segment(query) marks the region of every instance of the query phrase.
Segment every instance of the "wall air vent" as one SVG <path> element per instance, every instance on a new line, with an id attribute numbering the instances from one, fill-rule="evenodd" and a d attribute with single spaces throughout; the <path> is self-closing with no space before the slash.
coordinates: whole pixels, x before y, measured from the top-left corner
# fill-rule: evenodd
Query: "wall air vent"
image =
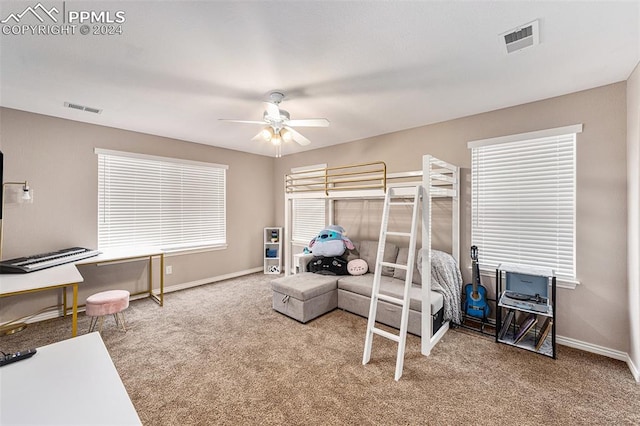
<path id="1" fill-rule="evenodd" d="M 508 31 L 500 35 L 501 40 L 504 44 L 508 53 L 511 53 L 539 44 L 539 21 L 536 20 Z"/>
<path id="2" fill-rule="evenodd" d="M 70 108 L 83 111 L 99 114 L 103 111 L 100 109 L 95 108 L 81 105 L 73 103 L 68 102 L 64 102 L 64 106 Z"/>

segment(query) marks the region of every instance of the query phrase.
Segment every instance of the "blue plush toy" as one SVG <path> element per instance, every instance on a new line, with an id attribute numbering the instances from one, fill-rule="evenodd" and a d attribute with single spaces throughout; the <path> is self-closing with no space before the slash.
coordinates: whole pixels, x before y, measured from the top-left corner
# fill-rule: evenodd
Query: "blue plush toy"
<path id="1" fill-rule="evenodd" d="M 323 256 L 327 257 L 338 256 L 342 256 L 346 249 L 354 249 L 354 246 L 350 239 L 343 235 L 346 233 L 343 227 L 336 225 L 331 225 L 323 230 L 314 238 L 310 241 L 309 246 L 314 256 Z"/>

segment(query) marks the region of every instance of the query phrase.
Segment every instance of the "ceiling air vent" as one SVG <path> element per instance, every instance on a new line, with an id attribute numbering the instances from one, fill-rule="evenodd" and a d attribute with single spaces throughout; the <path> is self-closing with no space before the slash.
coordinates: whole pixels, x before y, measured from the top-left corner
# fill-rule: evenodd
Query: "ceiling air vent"
<path id="1" fill-rule="evenodd" d="M 81 105 L 68 102 L 64 102 L 64 106 L 70 108 L 83 111 L 99 114 L 103 111 L 100 109 L 95 108 Z"/>
<path id="2" fill-rule="evenodd" d="M 539 21 L 538 20 L 525 24 L 500 35 L 501 38 L 505 44 L 507 53 L 512 53 L 534 45 L 539 44 Z"/>

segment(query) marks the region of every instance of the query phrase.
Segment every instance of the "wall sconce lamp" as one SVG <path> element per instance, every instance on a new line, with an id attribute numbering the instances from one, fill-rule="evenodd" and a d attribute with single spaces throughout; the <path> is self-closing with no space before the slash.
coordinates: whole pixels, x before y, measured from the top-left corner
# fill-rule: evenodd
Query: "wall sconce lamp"
<path id="1" fill-rule="evenodd" d="M 33 203 L 33 190 L 29 187 L 27 180 L 23 182 L 6 182 L 2 184 L 2 193 L 0 199 L 1 206 L 0 209 L 0 262 L 2 259 L 3 235 L 4 211 L 4 207 L 6 202 L 5 191 L 6 187 L 13 185 L 18 185 L 22 186 L 22 190 L 17 194 L 17 203 Z"/>

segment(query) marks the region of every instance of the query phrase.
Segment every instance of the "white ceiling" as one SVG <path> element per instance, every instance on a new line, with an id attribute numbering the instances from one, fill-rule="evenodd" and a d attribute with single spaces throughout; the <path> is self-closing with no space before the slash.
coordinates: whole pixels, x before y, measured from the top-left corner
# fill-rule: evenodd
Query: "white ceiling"
<path id="1" fill-rule="evenodd" d="M 332 124 L 327 128 L 296 128 L 313 142 L 304 148 L 292 143 L 283 146 L 283 155 L 354 140 L 520 104 L 626 80 L 640 60 L 640 1 L 470 2 L 131 2 L 42 1 L 43 6 L 57 10 L 124 11 L 123 35 L 80 35 L 78 26 L 74 35 L 0 35 L 0 106 L 271 156 L 276 152 L 269 143 L 250 140 L 261 128 L 255 125 L 220 122 L 220 118 L 260 120 L 270 91 L 278 89 L 287 95 L 280 107 L 289 111 L 292 119 L 326 117 Z M 540 44 L 508 56 L 499 34 L 537 19 L 540 23 Z M 0 2 L 0 21 L 39 2 Z M 66 101 L 103 109 L 100 115 L 64 108 Z M 24 15 L 20 24 L 38 24 L 33 16 Z"/>

